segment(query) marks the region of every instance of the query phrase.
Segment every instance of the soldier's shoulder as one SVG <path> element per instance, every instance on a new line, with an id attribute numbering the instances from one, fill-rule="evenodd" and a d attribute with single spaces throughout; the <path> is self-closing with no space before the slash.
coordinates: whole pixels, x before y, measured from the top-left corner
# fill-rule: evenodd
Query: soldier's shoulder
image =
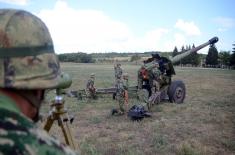
<path id="1" fill-rule="evenodd" d="M 93 80 L 89 78 L 87 81 L 87 83 L 93 82 L 91 81 Z"/>
<path id="2" fill-rule="evenodd" d="M 0 111 L 3 115 L 0 116 L 0 125 L 1 123 L 0 130 L 0 154 L 30 154 L 28 155 L 35 154 L 60 154 L 72 154 L 70 155 L 77 154 L 54 138 L 49 136 L 44 130 L 40 129 L 31 121 L 22 115 L 13 112 L 0 109 Z"/>

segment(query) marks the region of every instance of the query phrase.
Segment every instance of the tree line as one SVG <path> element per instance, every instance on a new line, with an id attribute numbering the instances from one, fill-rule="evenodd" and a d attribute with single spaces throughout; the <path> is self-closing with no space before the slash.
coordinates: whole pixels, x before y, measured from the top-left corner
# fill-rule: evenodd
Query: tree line
<path id="1" fill-rule="evenodd" d="M 59 61 L 63 62 L 67 62 L 82 63 L 94 63 L 95 61 L 92 57 L 92 55 L 91 54 L 81 53 L 83 52 L 79 52 L 77 53 L 72 53 L 60 54 L 58 55 Z"/>
<path id="2" fill-rule="evenodd" d="M 207 55 L 203 54 L 194 53 L 184 58 L 179 62 L 175 65 L 186 65 L 197 66 L 201 65 L 205 67 L 230 67 L 235 68 L 235 44 L 232 44 L 233 48 L 232 47 L 232 51 L 220 51 L 219 53 L 215 45 L 211 45 L 209 48 L 208 53 Z M 150 57 L 152 53 L 154 53 L 157 51 L 149 51 L 151 52 L 135 53 L 119 53 L 115 52 L 105 53 L 95 53 L 89 54 L 81 52 L 73 53 L 59 54 L 58 57 L 61 62 L 65 62 L 86 63 L 93 63 L 97 61 L 102 60 L 102 62 L 106 61 L 106 58 L 125 57 L 130 57 L 130 62 L 135 62 L 139 61 L 142 57 Z M 194 43 L 192 46 L 188 45 L 186 46 L 182 46 L 181 51 L 178 51 L 178 50 L 176 46 L 172 52 L 159 52 L 161 56 L 169 57 L 170 55 L 173 57 L 179 54 L 181 54 L 195 47 Z M 112 59 L 107 59 L 107 61 L 110 61 Z"/>
<path id="3" fill-rule="evenodd" d="M 206 56 L 202 54 L 194 53 L 184 58 L 179 62 L 175 65 L 184 65 L 199 66 L 200 64 L 200 62 L 203 67 L 230 67 L 234 68 L 235 64 L 235 47 L 231 48 L 233 49 L 232 52 L 228 51 L 223 51 L 219 52 L 214 44 L 211 44 L 209 48 L 208 53 Z M 181 54 L 193 48 L 195 48 L 194 43 L 192 47 L 190 45 L 185 48 L 183 45 L 180 52 L 178 51 L 177 47 L 175 47 L 172 53 L 172 57 L 177 56 L 175 55 Z M 235 44 L 232 45 L 235 46 Z"/>

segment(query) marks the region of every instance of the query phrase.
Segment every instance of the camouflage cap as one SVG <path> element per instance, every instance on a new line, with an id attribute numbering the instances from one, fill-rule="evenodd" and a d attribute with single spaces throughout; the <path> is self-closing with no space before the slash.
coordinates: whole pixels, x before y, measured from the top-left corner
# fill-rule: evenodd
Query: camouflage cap
<path id="1" fill-rule="evenodd" d="M 91 72 L 90 77 L 94 78 L 96 76 L 94 75 L 96 74 L 92 73 Z"/>
<path id="2" fill-rule="evenodd" d="M 124 72 L 123 77 L 128 77 L 128 73 L 125 73 Z"/>
<path id="3" fill-rule="evenodd" d="M 117 66 L 121 66 L 121 63 L 119 62 L 117 62 Z"/>
<path id="4" fill-rule="evenodd" d="M 57 57 L 55 54 L 52 40 L 49 32 L 45 24 L 37 17 L 28 12 L 22 10 L 6 9 L 0 9 L 0 87 L 5 88 L 28 89 L 37 89 L 56 88 L 62 80 L 60 74 L 61 74 L 59 62 Z"/>

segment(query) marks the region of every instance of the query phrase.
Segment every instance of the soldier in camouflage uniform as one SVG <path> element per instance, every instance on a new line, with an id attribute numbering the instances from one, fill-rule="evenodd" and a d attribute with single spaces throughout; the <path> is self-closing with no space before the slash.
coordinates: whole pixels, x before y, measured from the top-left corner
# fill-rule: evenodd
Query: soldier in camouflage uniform
<path id="1" fill-rule="evenodd" d="M 123 74 L 123 79 L 118 79 L 116 85 L 116 98 L 119 104 L 119 109 L 115 112 L 114 112 L 111 114 L 118 113 L 116 114 L 121 115 L 125 113 L 126 111 L 127 113 L 128 107 L 128 74 L 126 73 Z M 125 108 L 124 109 L 124 104 L 127 107 Z"/>
<path id="2" fill-rule="evenodd" d="M 150 76 L 151 78 L 149 79 L 151 84 L 151 95 L 148 100 L 147 107 L 148 105 L 148 110 L 151 110 L 152 105 L 156 103 L 160 103 L 160 88 L 162 80 L 162 74 L 160 70 L 159 71 L 159 66 L 158 62 L 155 62 L 153 67 L 150 72 L 151 72 L 151 76 Z"/>
<path id="3" fill-rule="evenodd" d="M 54 52 L 53 43 L 49 32 L 45 24 L 40 19 L 28 12 L 20 10 L 6 9 L 0 9 L 0 89 L 0 154 L 4 154 L 15 155 L 19 154 L 24 155 L 33 155 L 37 154 L 41 155 L 46 154 L 76 154 L 72 150 L 58 141 L 51 137 L 43 130 L 38 129 L 33 121 L 37 121 L 40 107 L 44 97 L 44 93 L 46 89 L 57 88 L 61 81 L 61 72 L 59 62 Z"/>
<path id="4" fill-rule="evenodd" d="M 86 89 L 86 93 L 87 97 L 92 99 L 96 99 L 96 95 L 95 80 L 95 74 L 93 73 L 89 75 L 91 76 L 90 77 L 88 81 L 87 80 Z"/>
<path id="5" fill-rule="evenodd" d="M 150 83 L 152 83 L 151 90 L 152 94 L 155 93 L 155 92 L 160 90 L 160 86 L 162 79 L 162 74 L 160 70 L 159 71 L 159 66 L 158 62 L 155 62 L 155 64 L 153 68 L 152 67 L 151 72 L 152 76 L 149 76 L 152 78 L 149 80 L 153 81 Z"/>
<path id="6" fill-rule="evenodd" d="M 118 79 L 121 79 L 123 71 L 122 70 L 121 65 L 122 64 L 118 63 L 114 65 L 115 75 L 115 81 L 117 82 Z"/>

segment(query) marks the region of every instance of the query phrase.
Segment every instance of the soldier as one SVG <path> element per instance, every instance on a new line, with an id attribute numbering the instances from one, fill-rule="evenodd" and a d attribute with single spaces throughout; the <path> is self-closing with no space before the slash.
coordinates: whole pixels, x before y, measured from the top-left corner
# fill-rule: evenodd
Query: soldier
<path id="1" fill-rule="evenodd" d="M 151 71 L 152 76 L 150 77 L 153 78 L 149 80 L 152 80 L 151 84 L 152 82 L 151 90 L 152 94 L 160 90 L 160 86 L 162 79 L 162 75 L 160 69 L 159 71 L 159 66 L 158 62 L 155 62 L 155 64 Z"/>
<path id="2" fill-rule="evenodd" d="M 152 105 L 148 105 L 149 111 L 151 107 L 154 103 L 160 103 L 160 88 L 162 81 L 162 74 L 160 70 L 159 71 L 159 66 L 158 62 L 155 62 L 155 64 L 152 69 L 151 72 L 152 76 L 149 77 L 151 77 L 150 80 L 152 85 L 151 86 L 151 97 L 150 95 L 148 102 L 150 103 L 147 103 Z"/>
<path id="3" fill-rule="evenodd" d="M 113 115 L 115 114 L 122 115 L 126 112 L 127 112 L 128 108 L 128 74 L 126 73 L 123 74 L 123 79 L 118 79 L 116 85 L 116 98 L 119 104 L 119 109 L 117 110 L 114 109 L 112 112 L 112 116 Z M 125 109 L 124 107 L 125 104 Z"/>
<path id="4" fill-rule="evenodd" d="M 144 64 L 142 64 L 140 69 L 138 70 L 137 75 L 137 85 L 138 89 L 142 89 L 143 81 L 146 77 L 147 79 L 147 70 L 145 68 Z"/>
<path id="5" fill-rule="evenodd" d="M 118 81 L 116 80 L 121 79 L 122 75 L 123 72 L 121 67 L 121 63 L 118 62 L 118 63 L 114 65 L 115 75 L 115 81 Z"/>
<path id="6" fill-rule="evenodd" d="M 54 52 L 53 43 L 49 32 L 45 24 L 37 17 L 28 12 L 22 10 L 4 9 L 0 9 L 0 89 L 0 154 L 41 154 L 76 154 L 72 150 L 58 141 L 51 137 L 44 131 L 39 129 L 35 124 L 38 119 L 38 115 L 41 104 L 44 98 L 45 89 L 57 88 L 61 81 L 60 77 L 61 73 L 59 62 Z"/>
<path id="7" fill-rule="evenodd" d="M 90 73 L 90 78 L 87 82 L 86 87 L 86 93 L 87 97 L 92 99 L 96 99 L 96 95 L 95 80 L 95 75 L 93 72 L 91 75 Z"/>

